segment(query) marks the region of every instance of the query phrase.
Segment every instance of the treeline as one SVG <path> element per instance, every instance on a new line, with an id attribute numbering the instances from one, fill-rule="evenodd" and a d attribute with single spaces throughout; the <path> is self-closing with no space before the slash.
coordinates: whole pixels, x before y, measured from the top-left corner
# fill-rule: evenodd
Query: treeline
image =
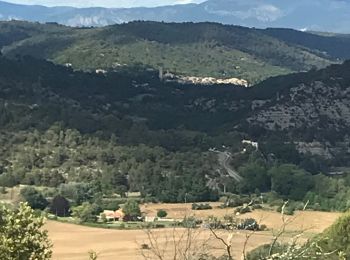
<path id="1" fill-rule="evenodd" d="M 0 186 L 11 187 L 20 184 L 39 186 L 52 187 L 64 190 L 71 184 L 78 190 L 83 188 L 82 192 L 78 191 L 75 193 L 90 194 L 93 198 L 96 194 L 109 195 L 118 194 L 122 197 L 126 197 L 126 192 L 139 191 L 143 197 L 155 198 L 160 201 L 169 202 L 185 202 L 185 195 L 188 201 L 208 201 L 217 199 L 217 192 L 209 189 L 206 184 L 216 167 L 216 157 L 209 153 L 194 149 L 190 151 L 180 152 L 171 152 L 159 147 L 150 147 L 142 144 L 135 146 L 121 146 L 114 135 L 108 140 L 99 139 L 98 137 L 81 135 L 78 131 L 61 129 L 56 126 L 43 133 L 36 132 L 30 133 L 18 133 L 9 140 L 2 140 L 8 147 L 7 155 L 0 157 Z M 76 199 L 78 204 L 84 200 Z"/>

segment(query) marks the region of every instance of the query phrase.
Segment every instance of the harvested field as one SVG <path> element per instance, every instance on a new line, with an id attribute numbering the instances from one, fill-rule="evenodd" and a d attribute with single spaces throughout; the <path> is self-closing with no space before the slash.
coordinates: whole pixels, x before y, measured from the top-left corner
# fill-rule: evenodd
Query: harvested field
<path id="1" fill-rule="evenodd" d="M 201 219 L 205 219 L 210 216 L 214 216 L 222 219 L 226 215 L 232 215 L 235 209 L 229 208 L 222 209 L 218 208 L 222 203 L 216 202 L 218 203 L 208 203 L 214 208 L 210 210 L 191 210 L 191 204 L 149 204 L 143 205 L 142 209 L 147 215 L 156 216 L 158 210 L 163 209 L 167 211 L 169 218 L 179 219 L 183 219 L 184 216 L 194 216 Z M 287 230 L 306 230 L 312 233 L 319 233 L 332 224 L 341 214 L 339 213 L 320 212 L 310 211 L 306 211 L 302 212 L 296 212 L 294 216 L 286 216 L 286 219 L 294 219 L 288 226 Z M 254 218 L 261 224 L 265 224 L 270 229 L 274 229 L 279 228 L 282 224 L 281 214 L 273 211 L 256 210 L 238 217 L 243 218 Z"/>
<path id="2" fill-rule="evenodd" d="M 83 260 L 88 259 L 88 251 L 93 250 L 99 253 L 99 260 L 142 260 L 140 253 L 140 244 L 148 242 L 146 233 L 141 230 L 117 230 L 93 228 L 82 226 L 49 221 L 46 225 L 50 237 L 54 244 L 54 260 Z M 339 217 L 340 213 L 312 212 L 298 212 L 296 215 L 291 217 L 296 219 L 290 223 L 287 228 L 286 239 L 292 235 L 290 231 L 307 230 L 305 234 L 304 239 L 322 231 L 329 226 Z M 210 215 L 221 216 L 232 213 L 232 209 L 219 209 L 215 208 L 211 210 L 195 211 L 190 210 L 190 205 L 178 204 L 149 204 L 143 208 L 150 216 L 159 209 L 163 209 L 167 210 L 170 218 L 180 218 L 186 215 L 194 214 L 199 217 L 206 217 Z M 270 229 L 278 229 L 282 223 L 280 214 L 275 212 L 263 211 L 256 211 L 241 216 L 244 218 L 252 217 L 260 221 Z M 251 239 L 248 245 L 248 250 L 271 241 L 272 232 L 270 231 L 256 233 Z M 236 232 L 233 241 L 234 254 L 239 259 L 242 253 L 244 243 L 246 236 L 246 232 Z M 166 240 L 164 236 L 171 236 L 174 229 L 161 229 L 153 231 L 160 237 L 160 244 L 164 245 Z M 209 230 L 199 230 L 200 233 L 196 236 L 197 241 L 204 242 L 211 236 Z M 211 252 L 217 255 L 223 254 L 217 241 L 210 239 Z M 222 234 L 225 238 L 227 234 Z"/>

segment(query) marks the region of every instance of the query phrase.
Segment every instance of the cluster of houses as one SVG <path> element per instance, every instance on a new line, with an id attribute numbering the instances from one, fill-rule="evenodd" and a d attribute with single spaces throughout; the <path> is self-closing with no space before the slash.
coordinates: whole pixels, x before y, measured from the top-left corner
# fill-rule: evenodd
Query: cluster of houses
<path id="1" fill-rule="evenodd" d="M 105 218 L 108 222 L 115 221 L 123 221 L 125 217 L 125 215 L 121 208 L 120 209 L 115 211 L 109 210 L 105 210 L 100 214 L 99 219 Z"/>
<path id="2" fill-rule="evenodd" d="M 121 209 L 113 211 L 114 210 L 104 210 L 98 217 L 98 218 L 101 222 L 104 218 L 107 222 L 114 222 L 121 221 L 125 221 L 125 216 L 126 216 L 122 209 Z M 150 223 L 158 221 L 167 222 L 172 222 L 176 221 L 175 219 L 165 218 L 161 218 L 154 216 L 147 216 L 143 217 L 139 217 L 138 220 L 141 221 L 145 222 Z"/>

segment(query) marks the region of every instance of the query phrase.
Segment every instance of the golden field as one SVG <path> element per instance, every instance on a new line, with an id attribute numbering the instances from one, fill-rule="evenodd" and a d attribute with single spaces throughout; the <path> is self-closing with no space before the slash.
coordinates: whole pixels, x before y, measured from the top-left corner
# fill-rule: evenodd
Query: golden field
<path id="1" fill-rule="evenodd" d="M 84 226 L 48 221 L 46 225 L 50 238 L 54 245 L 54 260 L 81 260 L 88 259 L 88 251 L 93 250 L 99 254 L 99 260 L 141 260 L 143 259 L 140 253 L 140 245 L 148 242 L 146 231 L 140 230 L 118 230 L 97 228 L 93 228 Z M 298 212 L 293 216 L 287 218 L 292 220 L 286 230 L 285 239 L 289 238 L 293 235 L 293 231 L 305 230 L 303 237 L 304 240 L 316 234 L 321 232 L 332 224 L 340 215 L 340 213 L 333 213 L 306 211 L 304 212 Z M 143 205 L 142 210 L 149 216 L 155 215 L 158 209 L 163 209 L 167 211 L 169 218 L 181 219 L 187 215 L 194 215 L 198 218 L 205 218 L 209 216 L 223 217 L 225 215 L 233 213 L 233 209 L 220 209 L 216 207 L 221 203 L 211 203 L 213 210 L 191 211 L 191 204 L 153 204 Z M 247 247 L 248 251 L 261 245 L 270 242 L 272 237 L 273 231 L 279 229 L 283 222 L 280 214 L 276 212 L 270 211 L 257 210 L 241 216 L 243 218 L 254 218 L 261 224 L 265 224 L 269 230 L 255 233 L 250 239 Z M 198 230 L 196 237 L 198 243 L 203 243 L 209 239 L 210 251 L 216 255 L 220 255 L 224 253 L 221 249 L 219 242 L 211 237 L 210 231 L 206 230 Z M 243 245 L 248 233 L 243 231 L 236 231 L 233 237 L 233 253 L 238 259 L 242 256 Z M 166 241 L 166 237 L 171 237 L 174 229 L 159 229 L 154 231 L 159 238 L 159 245 L 164 246 Z M 221 232 L 222 237 L 226 239 L 227 235 Z M 174 232 L 183 232 L 177 230 Z"/>

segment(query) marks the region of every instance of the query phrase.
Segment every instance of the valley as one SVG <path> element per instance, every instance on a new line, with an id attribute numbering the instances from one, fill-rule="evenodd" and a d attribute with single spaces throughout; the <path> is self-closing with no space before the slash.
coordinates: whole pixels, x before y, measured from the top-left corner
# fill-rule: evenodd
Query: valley
<path id="1" fill-rule="evenodd" d="M 88 27 L 71 27 L 53 22 L 42 23 L 12 20 L 0 22 L 0 231 L 0 259 L 16 260 L 21 259 L 117 259 L 230 260 L 242 258 L 246 260 L 295 259 L 346 260 L 349 254 L 350 160 L 350 46 L 350 35 L 278 28 L 262 29 L 210 22 L 180 22 L 134 21 L 116 24 L 106 19 L 106 26 Z M 219 0 L 181 6 L 181 8 L 196 8 L 206 6 L 206 12 L 219 11 L 219 4 L 229 1 L 228 10 L 234 6 L 230 0 Z M 32 6 L 37 11 L 50 12 L 51 8 Z M 65 12 L 81 12 L 80 8 L 66 7 Z M 238 7 L 246 7 L 246 2 L 235 0 Z M 171 10 L 179 5 L 157 8 Z M 122 11 L 100 9 L 101 13 Z M 54 243 L 51 252 L 49 239 Z M 56 7 L 57 15 L 63 9 Z"/>
<path id="2" fill-rule="evenodd" d="M 119 259 L 124 260 L 135 259 L 139 260 L 144 259 L 140 252 L 142 243 L 149 243 L 146 232 L 142 230 L 110 230 L 87 227 L 49 221 L 46 226 L 54 243 L 54 254 L 53 259 L 64 259 L 71 260 L 86 258 L 90 249 L 95 251 L 99 254 L 99 259 L 112 260 L 117 254 Z M 287 228 L 287 232 L 284 236 L 284 240 L 288 241 L 294 236 L 294 232 L 305 230 L 302 240 L 306 239 L 321 232 L 332 224 L 340 215 L 339 213 L 311 212 L 298 212 L 295 220 Z M 222 217 L 232 211 L 225 209 L 223 210 L 217 209 L 195 212 L 191 210 L 190 205 L 182 204 L 149 204 L 143 208 L 147 214 L 156 214 L 158 209 L 165 209 L 171 218 L 182 218 L 186 214 L 205 219 L 211 215 Z M 275 212 L 259 211 L 247 215 L 246 217 L 252 217 L 256 219 L 262 219 L 262 223 L 266 224 L 270 230 L 256 233 L 251 239 L 248 244 L 248 250 L 253 249 L 263 244 L 269 243 L 272 239 L 272 230 L 278 230 L 283 225 L 281 215 Z M 208 239 L 211 241 L 208 250 L 219 256 L 224 253 L 220 249 L 220 243 L 213 238 L 209 230 L 203 229 L 196 234 L 199 243 L 204 242 Z M 235 258 L 240 258 L 242 254 L 245 239 L 248 232 L 244 231 L 238 231 L 234 233 L 233 253 Z M 170 237 L 175 231 L 178 235 L 185 231 L 181 229 L 160 229 L 155 231 L 158 235 L 160 240 L 160 245 L 166 245 L 166 236 Z M 70 234 L 68 238 L 66 234 L 68 230 Z M 219 204 L 211 203 L 214 207 Z M 223 231 L 223 237 L 227 236 Z"/>

